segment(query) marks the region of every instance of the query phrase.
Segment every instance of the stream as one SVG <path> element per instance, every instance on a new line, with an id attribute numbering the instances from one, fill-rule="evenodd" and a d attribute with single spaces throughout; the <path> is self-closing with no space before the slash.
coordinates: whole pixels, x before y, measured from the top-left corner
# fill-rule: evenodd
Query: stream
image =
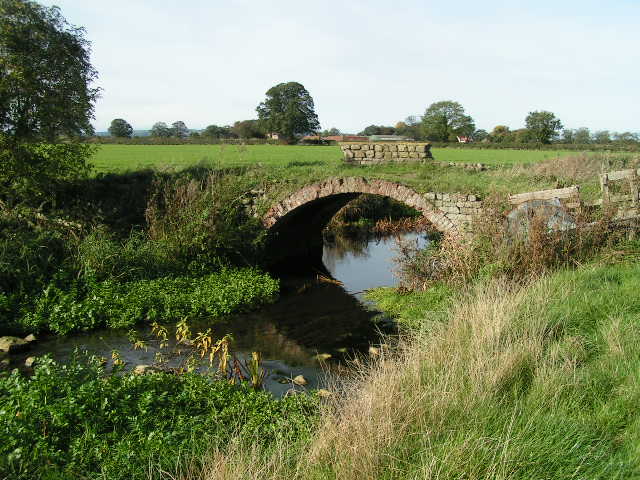
<path id="1" fill-rule="evenodd" d="M 208 326 L 206 319 L 192 326 L 192 332 L 198 332 L 211 328 L 216 339 L 230 333 L 233 337 L 233 352 L 240 359 L 246 359 L 254 350 L 262 353 L 262 366 L 266 370 L 265 387 L 276 396 L 282 396 L 292 388 L 314 389 L 327 387 L 327 371 L 339 375 L 345 361 L 359 354 L 367 354 L 369 347 L 380 343 L 380 335 L 395 332 L 395 325 L 364 299 L 364 291 L 371 288 L 396 285 L 393 258 L 397 256 L 397 236 L 355 239 L 339 237 L 323 246 L 323 263 L 330 277 L 320 272 L 310 272 L 306 275 L 280 275 L 281 295 L 277 301 L 254 312 L 231 316 L 223 322 L 218 321 Z M 115 330 L 99 330 L 66 337 L 43 337 L 24 357 L 49 354 L 57 361 L 68 362 L 76 350 L 104 357 L 111 363 L 112 351 L 117 350 L 129 370 L 140 364 L 152 364 L 159 349 L 157 339 L 148 327 L 139 327 L 136 335 L 148 344 L 148 349 L 134 349 L 127 332 Z M 407 233 L 399 236 L 403 242 L 412 242 L 424 247 L 428 241 L 425 233 Z M 308 383 L 302 387 L 294 385 L 291 380 L 301 374 Z M 177 366 L 184 359 L 177 355 L 169 361 L 168 366 Z"/>

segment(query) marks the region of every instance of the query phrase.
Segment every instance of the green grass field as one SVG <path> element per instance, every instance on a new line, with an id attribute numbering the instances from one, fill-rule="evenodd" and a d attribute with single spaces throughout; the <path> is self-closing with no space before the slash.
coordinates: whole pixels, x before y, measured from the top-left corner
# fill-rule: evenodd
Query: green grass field
<path id="1" fill-rule="evenodd" d="M 97 172 L 118 172 L 150 167 L 162 168 L 167 166 L 181 168 L 202 162 L 217 163 L 221 166 L 236 166 L 253 165 L 260 163 L 266 166 L 285 166 L 292 162 L 334 165 L 341 164 L 342 154 L 338 146 L 290 146 L 256 145 L 241 146 L 235 145 L 102 145 L 92 159 Z M 576 152 L 525 150 L 481 150 L 441 148 L 432 150 L 435 160 L 443 162 L 479 163 L 491 165 L 510 165 L 536 162 L 571 154 Z"/>

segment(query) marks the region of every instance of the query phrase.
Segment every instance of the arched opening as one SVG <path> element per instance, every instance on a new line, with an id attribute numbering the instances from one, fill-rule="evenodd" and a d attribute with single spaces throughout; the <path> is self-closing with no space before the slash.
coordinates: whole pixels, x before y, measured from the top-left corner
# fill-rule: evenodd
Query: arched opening
<path id="1" fill-rule="evenodd" d="M 269 241 L 269 250 L 272 264 L 281 264 L 285 261 L 290 264 L 308 264 L 322 266 L 322 249 L 323 243 L 322 230 L 336 214 L 340 210 L 351 201 L 363 194 L 369 194 L 392 198 L 418 211 L 432 224 L 435 229 L 447 234 L 456 233 L 456 228 L 446 214 L 435 207 L 421 194 L 405 186 L 389 181 L 349 177 L 332 179 L 305 187 L 289 196 L 271 208 L 263 220 L 264 224 L 270 230 Z"/>

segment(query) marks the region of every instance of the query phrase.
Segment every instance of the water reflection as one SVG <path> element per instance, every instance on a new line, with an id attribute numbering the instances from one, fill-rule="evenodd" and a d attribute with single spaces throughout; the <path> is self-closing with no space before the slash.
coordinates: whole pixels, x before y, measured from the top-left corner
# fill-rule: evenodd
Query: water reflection
<path id="1" fill-rule="evenodd" d="M 426 233 L 406 233 L 396 236 L 360 237 L 336 237 L 336 241 L 325 243 L 323 250 L 323 263 L 332 276 L 343 283 L 346 291 L 362 300 L 362 292 L 368 289 L 379 287 L 396 285 L 397 280 L 394 275 L 395 266 L 393 259 L 398 256 L 398 242 L 412 243 L 421 248 L 427 247 L 429 241 Z"/>
<path id="2" fill-rule="evenodd" d="M 344 283 L 344 287 L 319 281 L 316 273 L 281 278 L 281 297 L 277 302 L 254 312 L 230 317 L 223 322 L 204 319 L 191 327 L 193 332 L 203 331 L 210 327 L 218 338 L 230 332 L 234 339 L 233 348 L 240 358 L 250 355 L 250 351 L 260 351 L 264 360 L 263 365 L 270 373 L 266 380 L 266 387 L 276 395 L 282 395 L 293 386 L 285 380 L 302 374 L 308 381 L 307 388 L 322 388 L 325 384 L 324 369 L 335 367 L 335 361 L 354 356 L 354 352 L 366 353 L 370 345 L 380 343 L 380 333 L 392 333 L 394 327 L 387 322 L 376 323 L 375 319 L 378 313 L 363 306 L 355 293 L 374 287 L 395 284 L 392 270 L 396 242 L 394 238 L 361 239 L 357 241 L 342 239 L 338 242 L 326 245 L 323 258 L 328 271 L 337 279 Z M 26 356 L 50 354 L 59 361 L 67 362 L 76 349 L 109 358 L 113 350 L 117 350 L 130 369 L 139 364 L 153 364 L 158 348 L 148 327 L 139 328 L 138 335 L 150 344 L 148 350 L 135 350 L 124 331 L 105 330 L 65 337 L 43 338 L 31 351 L 15 359 L 22 363 Z M 423 244 L 427 241 L 424 234 L 404 234 L 402 239 Z M 320 365 L 317 355 L 330 356 L 330 360 Z M 173 358 L 174 365 L 180 362 L 180 358 Z"/>

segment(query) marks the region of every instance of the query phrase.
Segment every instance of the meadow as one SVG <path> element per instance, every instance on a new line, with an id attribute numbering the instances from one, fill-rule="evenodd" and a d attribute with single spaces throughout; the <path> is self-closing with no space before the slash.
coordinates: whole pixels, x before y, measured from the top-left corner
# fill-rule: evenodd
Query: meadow
<path id="1" fill-rule="evenodd" d="M 291 162 L 310 163 L 319 162 L 330 165 L 341 164 L 342 154 L 338 146 L 287 146 L 265 145 L 222 145 L 101 145 L 92 159 L 96 172 L 119 172 L 152 167 L 161 168 L 165 167 L 182 168 L 203 162 L 224 167 L 254 165 L 258 163 L 270 166 L 285 166 Z M 575 152 L 559 151 L 485 149 L 481 150 L 446 148 L 435 148 L 431 151 L 438 162 L 479 163 L 490 165 L 511 165 L 532 163 L 576 153 Z"/>

